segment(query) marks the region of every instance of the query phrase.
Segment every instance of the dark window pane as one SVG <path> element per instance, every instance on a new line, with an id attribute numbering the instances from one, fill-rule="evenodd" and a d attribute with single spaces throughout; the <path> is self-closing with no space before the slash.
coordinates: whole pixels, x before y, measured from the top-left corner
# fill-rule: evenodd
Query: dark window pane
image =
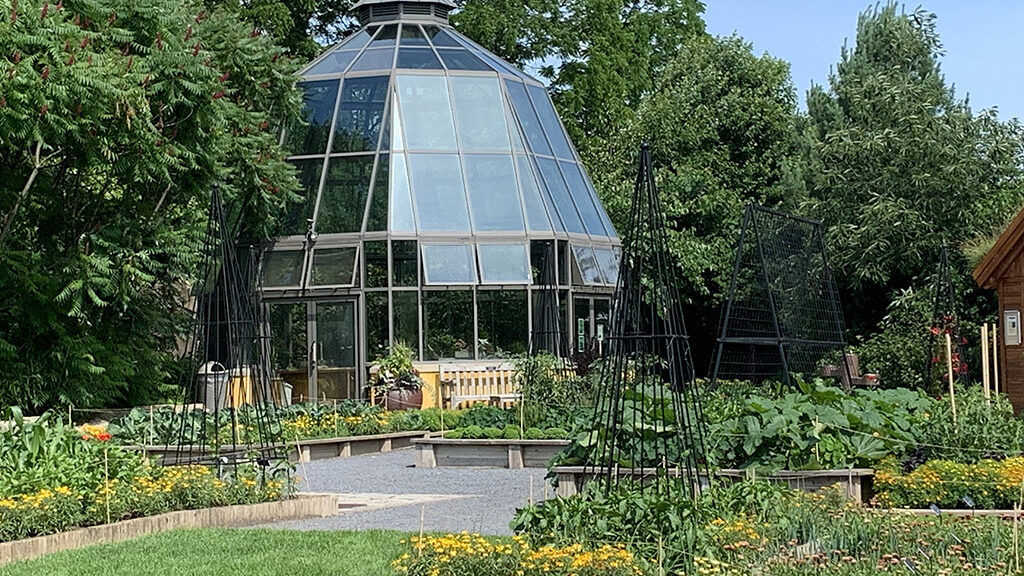
<path id="1" fill-rule="evenodd" d="M 599 342 L 599 346 L 603 348 L 605 341 L 609 334 L 610 326 L 610 300 L 602 298 L 595 298 L 593 301 L 595 333 L 594 334 L 595 339 Z"/>
<path id="2" fill-rule="evenodd" d="M 506 358 L 526 353 L 528 348 L 528 323 L 527 292 L 523 290 L 504 291 L 480 290 L 477 294 L 479 354 L 481 359 Z"/>
<path id="3" fill-rule="evenodd" d="M 502 72 L 523 78 L 524 74 L 510 64 L 502 60 L 473 42 L 464 36 L 457 36 L 456 38 L 462 45 L 487 63 L 498 72 Z"/>
<path id="4" fill-rule="evenodd" d="M 323 74 L 338 74 L 343 73 L 359 53 L 358 50 L 333 50 L 311 68 L 304 73 L 305 77 Z"/>
<path id="5" fill-rule="evenodd" d="M 393 317 L 394 324 L 393 329 L 395 343 L 403 343 L 414 351 L 414 358 L 418 357 L 419 353 L 419 300 L 417 291 L 394 291 L 392 295 Z"/>
<path id="6" fill-rule="evenodd" d="M 607 236 L 608 234 L 604 227 L 603 222 L 598 212 L 597 200 L 591 193 L 585 182 L 579 165 L 575 163 L 560 161 L 559 164 L 569 188 L 571 194 L 583 218 L 588 233 L 598 236 Z"/>
<path id="7" fill-rule="evenodd" d="M 526 245 L 495 245 L 481 244 L 477 247 L 480 263 L 481 282 L 493 284 L 527 284 L 531 282 L 530 271 L 528 263 L 527 250 Z"/>
<path id="8" fill-rule="evenodd" d="M 306 304 L 273 304 L 269 306 L 269 322 L 271 345 L 271 365 L 275 371 L 300 371 L 303 378 L 305 377 L 307 357 L 307 341 Z M 287 378 L 288 374 L 277 373 L 278 377 Z"/>
<path id="9" fill-rule="evenodd" d="M 389 343 L 388 338 L 388 321 L 389 317 L 388 306 L 388 292 L 366 292 L 366 342 L 367 358 L 372 361 L 385 356 L 388 352 Z"/>
<path id="10" fill-rule="evenodd" d="M 372 26 L 360 30 L 344 39 L 339 47 L 345 50 L 357 50 L 363 48 L 367 43 L 377 28 Z"/>
<path id="11" fill-rule="evenodd" d="M 608 284 L 615 285 L 618 279 L 619 263 L 615 256 L 610 248 L 602 248 L 598 247 L 593 249 L 603 276 Z"/>
<path id="12" fill-rule="evenodd" d="M 444 76 L 398 75 L 397 84 L 400 106 L 405 132 L 407 148 L 411 150 L 456 150 L 456 142 L 447 82 Z"/>
<path id="13" fill-rule="evenodd" d="M 383 27 L 381 31 L 370 43 L 369 48 L 391 47 L 395 45 L 395 41 L 397 36 L 398 28 L 397 24 L 388 24 Z"/>
<path id="14" fill-rule="evenodd" d="M 466 186 L 469 193 L 474 228 L 478 231 L 519 231 L 524 229 L 524 222 L 512 159 L 511 155 L 492 155 L 468 154 L 463 157 L 466 169 Z"/>
<path id="15" fill-rule="evenodd" d="M 294 155 L 317 154 L 325 154 L 330 127 L 336 104 L 339 86 L 339 80 L 324 80 L 320 81 L 299 83 L 297 87 L 303 91 L 303 123 L 289 127 L 285 142 L 285 150 Z"/>
<path id="16" fill-rule="evenodd" d="M 530 242 L 530 263 L 535 285 L 553 285 L 557 284 L 557 267 L 555 253 L 554 240 L 534 240 Z"/>
<path id="17" fill-rule="evenodd" d="M 412 188 L 418 215 L 418 223 L 421 231 L 470 231 L 469 218 L 459 159 L 458 155 L 424 154 L 410 154 L 409 158 Z"/>
<path id="18" fill-rule="evenodd" d="M 429 45 L 426 38 L 418 25 L 406 23 L 402 27 L 401 31 L 400 46 L 419 46 L 428 47 Z"/>
<path id="19" fill-rule="evenodd" d="M 384 112 L 384 107 L 389 81 L 387 76 L 344 79 L 342 87 L 342 96 L 335 125 L 335 132 L 332 148 L 333 152 L 347 152 L 376 151 Z"/>
<path id="20" fill-rule="evenodd" d="M 459 47 L 461 46 L 450 34 L 439 27 L 434 25 L 427 25 L 424 29 L 427 36 L 434 45 L 438 47 Z"/>
<path id="21" fill-rule="evenodd" d="M 520 125 L 526 137 L 531 150 L 537 154 L 551 155 L 551 151 L 536 113 L 533 108 L 523 83 L 505 79 L 505 84 L 512 104 Z"/>
<path id="22" fill-rule="evenodd" d="M 299 202 L 290 205 L 288 211 L 282 222 L 281 230 L 283 235 L 302 235 L 306 233 L 309 225 L 308 221 L 312 219 L 323 167 L 323 158 L 290 161 L 296 166 L 298 179 L 300 186 L 298 193 L 301 198 Z"/>
<path id="23" fill-rule="evenodd" d="M 316 303 L 316 323 L 318 352 L 317 364 L 320 372 L 318 382 L 321 393 L 326 393 L 327 397 L 338 398 L 342 383 L 350 378 L 351 370 L 332 370 L 338 368 L 354 368 L 356 354 L 355 305 L 352 301 L 333 303 Z"/>
<path id="24" fill-rule="evenodd" d="M 424 324 L 426 347 L 424 360 L 455 359 L 472 359 L 474 350 L 473 341 L 473 309 L 472 292 L 467 290 L 455 290 L 451 291 L 424 291 Z"/>
<path id="25" fill-rule="evenodd" d="M 519 172 L 520 188 L 522 192 L 526 209 L 526 219 L 530 230 L 552 230 L 544 204 L 539 186 L 531 164 L 526 156 L 521 155 L 516 157 Z"/>
<path id="26" fill-rule="evenodd" d="M 493 69 L 467 50 L 463 49 L 451 49 L 439 48 L 438 52 L 446 67 L 451 70 L 491 71 Z"/>
<path id="27" fill-rule="evenodd" d="M 317 231 L 324 234 L 331 233 L 360 232 L 370 183 L 374 156 L 364 156 L 332 158 L 328 160 L 328 169 L 317 217 Z"/>
<path id="28" fill-rule="evenodd" d="M 424 261 L 425 283 L 434 285 L 475 283 L 477 277 L 472 245 L 427 245 L 422 247 Z"/>
<path id="29" fill-rule="evenodd" d="M 381 154 L 378 158 L 369 214 L 367 224 L 366 231 L 382 231 L 386 229 L 388 209 L 388 192 L 390 160 L 388 154 Z"/>
<path id="30" fill-rule="evenodd" d="M 387 48 L 385 49 L 375 49 L 373 50 L 367 49 L 352 66 L 350 72 L 377 70 L 388 70 L 392 68 L 394 56 L 394 48 Z"/>
<path id="31" fill-rule="evenodd" d="M 388 268 L 387 245 L 386 241 L 368 241 L 363 243 L 363 259 L 365 263 L 366 286 L 369 288 L 384 287 L 388 286 Z"/>
<path id="32" fill-rule="evenodd" d="M 559 120 L 546 90 L 542 86 L 528 85 L 529 93 L 549 141 L 557 157 L 567 159 L 574 159 L 566 134 Z"/>
<path id="33" fill-rule="evenodd" d="M 391 231 L 415 231 L 415 226 L 408 172 L 406 162 L 406 154 L 396 154 L 392 156 L 391 179 Z"/>
<path id="34" fill-rule="evenodd" d="M 569 245 L 568 241 L 562 240 L 557 240 L 557 252 L 556 257 L 558 262 L 559 282 L 559 286 L 566 286 L 570 284 L 570 280 L 571 258 L 569 252 Z"/>
<path id="35" fill-rule="evenodd" d="M 417 241 L 413 240 L 394 240 L 392 244 L 393 282 L 395 286 L 412 287 L 419 285 L 419 275 Z"/>
<path id="36" fill-rule="evenodd" d="M 433 51 L 428 48 L 418 48 L 402 47 L 399 52 L 396 64 L 396 68 L 403 69 L 443 69 Z"/>
<path id="37" fill-rule="evenodd" d="M 580 352 L 585 351 L 591 335 L 590 306 L 590 300 L 585 298 L 574 298 L 574 322 L 572 327 L 575 341 L 575 351 Z"/>
<path id="38" fill-rule="evenodd" d="M 595 256 L 591 246 L 573 245 L 573 254 L 580 272 L 583 284 L 592 285 L 603 284 L 604 281 Z"/>
<path id="39" fill-rule="evenodd" d="M 496 77 L 453 76 L 450 80 L 462 151 L 509 151 L 510 145 L 503 107 L 501 91 Z"/>
<path id="40" fill-rule="evenodd" d="M 304 252 L 299 250 L 282 251 L 268 251 L 264 253 L 263 264 L 263 275 L 262 282 L 264 287 L 289 287 L 300 286 L 304 256 Z"/>
<path id="41" fill-rule="evenodd" d="M 556 162 L 550 159 L 538 158 L 537 162 L 547 188 L 566 228 L 569 232 L 580 233 L 586 233 L 579 215 L 576 210 L 575 204 L 566 186 Z"/>
<path id="42" fill-rule="evenodd" d="M 351 247 L 315 249 L 313 253 L 311 271 L 311 283 L 318 286 L 333 285 L 352 285 L 354 281 L 354 274 L 356 262 L 356 247 Z"/>

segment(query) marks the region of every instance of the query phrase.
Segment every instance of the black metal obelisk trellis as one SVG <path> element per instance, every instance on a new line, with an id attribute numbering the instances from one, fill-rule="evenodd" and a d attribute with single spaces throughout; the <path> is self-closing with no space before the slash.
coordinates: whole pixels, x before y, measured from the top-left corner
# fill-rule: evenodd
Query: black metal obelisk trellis
<path id="1" fill-rule="evenodd" d="M 259 328 L 259 308 L 254 287 L 258 272 L 254 262 L 240 262 L 219 193 L 215 191 L 212 196 L 198 271 L 190 296 L 191 305 L 194 312 L 191 332 L 185 343 L 181 381 L 183 399 L 178 411 L 177 450 L 162 459 L 165 464 L 204 464 L 216 466 L 220 474 L 227 475 L 242 465 L 262 468 L 263 472 L 281 462 L 286 455 L 280 444 L 275 398 L 271 391 L 268 350 Z"/>
<path id="2" fill-rule="evenodd" d="M 562 357 L 563 353 L 567 351 L 565 338 L 560 317 L 560 310 L 555 253 L 555 241 L 548 241 L 545 245 L 537 271 L 539 288 L 533 292 L 538 296 L 533 309 L 531 337 L 531 353 L 547 352 L 556 357 Z"/>
<path id="3" fill-rule="evenodd" d="M 955 288 L 952 279 L 947 247 L 944 243 L 940 250 L 939 265 L 933 288 L 931 321 L 927 335 L 927 355 L 923 380 L 926 385 L 943 389 L 948 381 L 948 373 L 951 368 L 954 381 L 959 379 L 968 372 L 968 366 L 964 359 L 963 340 L 960 330 L 956 304 Z M 946 335 L 949 335 L 949 350 L 947 350 Z"/>
<path id="4" fill-rule="evenodd" d="M 677 289 L 677 275 L 669 255 L 665 224 L 655 184 L 649 149 L 645 144 L 642 149 L 611 316 L 611 325 L 599 373 L 598 392 L 585 475 L 604 480 L 605 491 L 628 479 L 639 482 L 643 489 L 669 493 L 681 491 L 695 497 L 708 475 L 704 443 L 705 430 L 699 392 L 695 386 L 689 343 Z"/>
<path id="5" fill-rule="evenodd" d="M 844 387 L 849 387 L 854 377 L 845 349 L 844 324 L 837 289 L 828 265 L 820 222 L 749 204 L 745 210 L 728 297 L 723 310 L 716 352 L 712 360 L 712 386 L 723 380 L 740 380 L 758 383 L 771 379 L 791 384 L 791 375 L 798 372 L 809 378 L 821 374 L 838 377 Z"/>

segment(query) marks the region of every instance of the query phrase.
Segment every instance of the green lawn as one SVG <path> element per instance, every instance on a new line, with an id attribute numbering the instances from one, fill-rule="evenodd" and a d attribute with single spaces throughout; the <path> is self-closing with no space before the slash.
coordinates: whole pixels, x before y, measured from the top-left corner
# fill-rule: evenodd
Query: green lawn
<path id="1" fill-rule="evenodd" d="M 402 553 L 401 539 L 409 536 L 405 533 L 386 531 L 333 532 L 232 529 L 205 529 L 201 530 L 180 530 L 148 536 L 122 543 L 102 545 L 54 554 L 38 559 L 0 567 L 0 576 L 50 576 L 115 575 L 148 576 L 163 575 L 186 576 L 194 575 L 255 576 L 273 575 L 300 576 L 373 576 L 389 574 L 389 562 Z"/>

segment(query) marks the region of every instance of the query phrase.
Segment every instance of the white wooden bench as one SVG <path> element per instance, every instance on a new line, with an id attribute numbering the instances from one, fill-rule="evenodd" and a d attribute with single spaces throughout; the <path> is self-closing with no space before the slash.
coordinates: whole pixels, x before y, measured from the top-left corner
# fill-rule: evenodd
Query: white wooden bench
<path id="1" fill-rule="evenodd" d="M 468 364 L 441 363 L 439 378 L 443 400 L 448 402 L 450 408 L 455 409 L 464 403 L 486 402 L 499 407 L 519 401 L 521 397 L 515 383 L 515 369 L 511 364 L 505 363 L 489 365 L 480 363 Z"/>

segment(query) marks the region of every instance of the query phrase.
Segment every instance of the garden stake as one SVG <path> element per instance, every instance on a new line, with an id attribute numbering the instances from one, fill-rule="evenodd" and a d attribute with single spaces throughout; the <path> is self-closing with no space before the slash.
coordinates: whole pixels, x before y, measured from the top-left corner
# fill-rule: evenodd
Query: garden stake
<path id="1" fill-rule="evenodd" d="M 418 550 L 419 552 L 418 556 L 422 556 L 422 545 L 424 534 L 425 505 L 421 505 L 420 523 L 419 530 Z"/>
<path id="2" fill-rule="evenodd" d="M 999 390 L 999 375 L 998 364 L 997 325 L 993 322 L 991 331 L 992 345 L 992 372 L 993 390 L 998 396 Z"/>
<path id="3" fill-rule="evenodd" d="M 154 445 L 154 417 L 153 408 L 154 407 L 150 406 L 150 427 L 149 432 L 150 430 L 149 441 L 150 445 Z"/>
<path id="4" fill-rule="evenodd" d="M 986 323 L 981 326 L 981 334 L 982 360 L 981 364 L 982 370 L 982 378 L 984 394 L 987 404 L 990 404 L 991 399 L 990 386 L 989 363 L 988 328 L 988 324 Z"/>
<path id="5" fill-rule="evenodd" d="M 952 341 L 950 333 L 945 333 L 946 345 L 947 371 L 948 380 L 953 423 L 955 429 L 957 425 L 957 415 L 955 397 L 953 374 L 952 357 Z"/>
<path id="6" fill-rule="evenodd" d="M 108 453 L 108 448 L 104 447 L 104 465 L 105 487 L 105 496 L 106 518 L 107 525 L 111 523 L 110 508 L 110 483 L 109 476 Z"/>

